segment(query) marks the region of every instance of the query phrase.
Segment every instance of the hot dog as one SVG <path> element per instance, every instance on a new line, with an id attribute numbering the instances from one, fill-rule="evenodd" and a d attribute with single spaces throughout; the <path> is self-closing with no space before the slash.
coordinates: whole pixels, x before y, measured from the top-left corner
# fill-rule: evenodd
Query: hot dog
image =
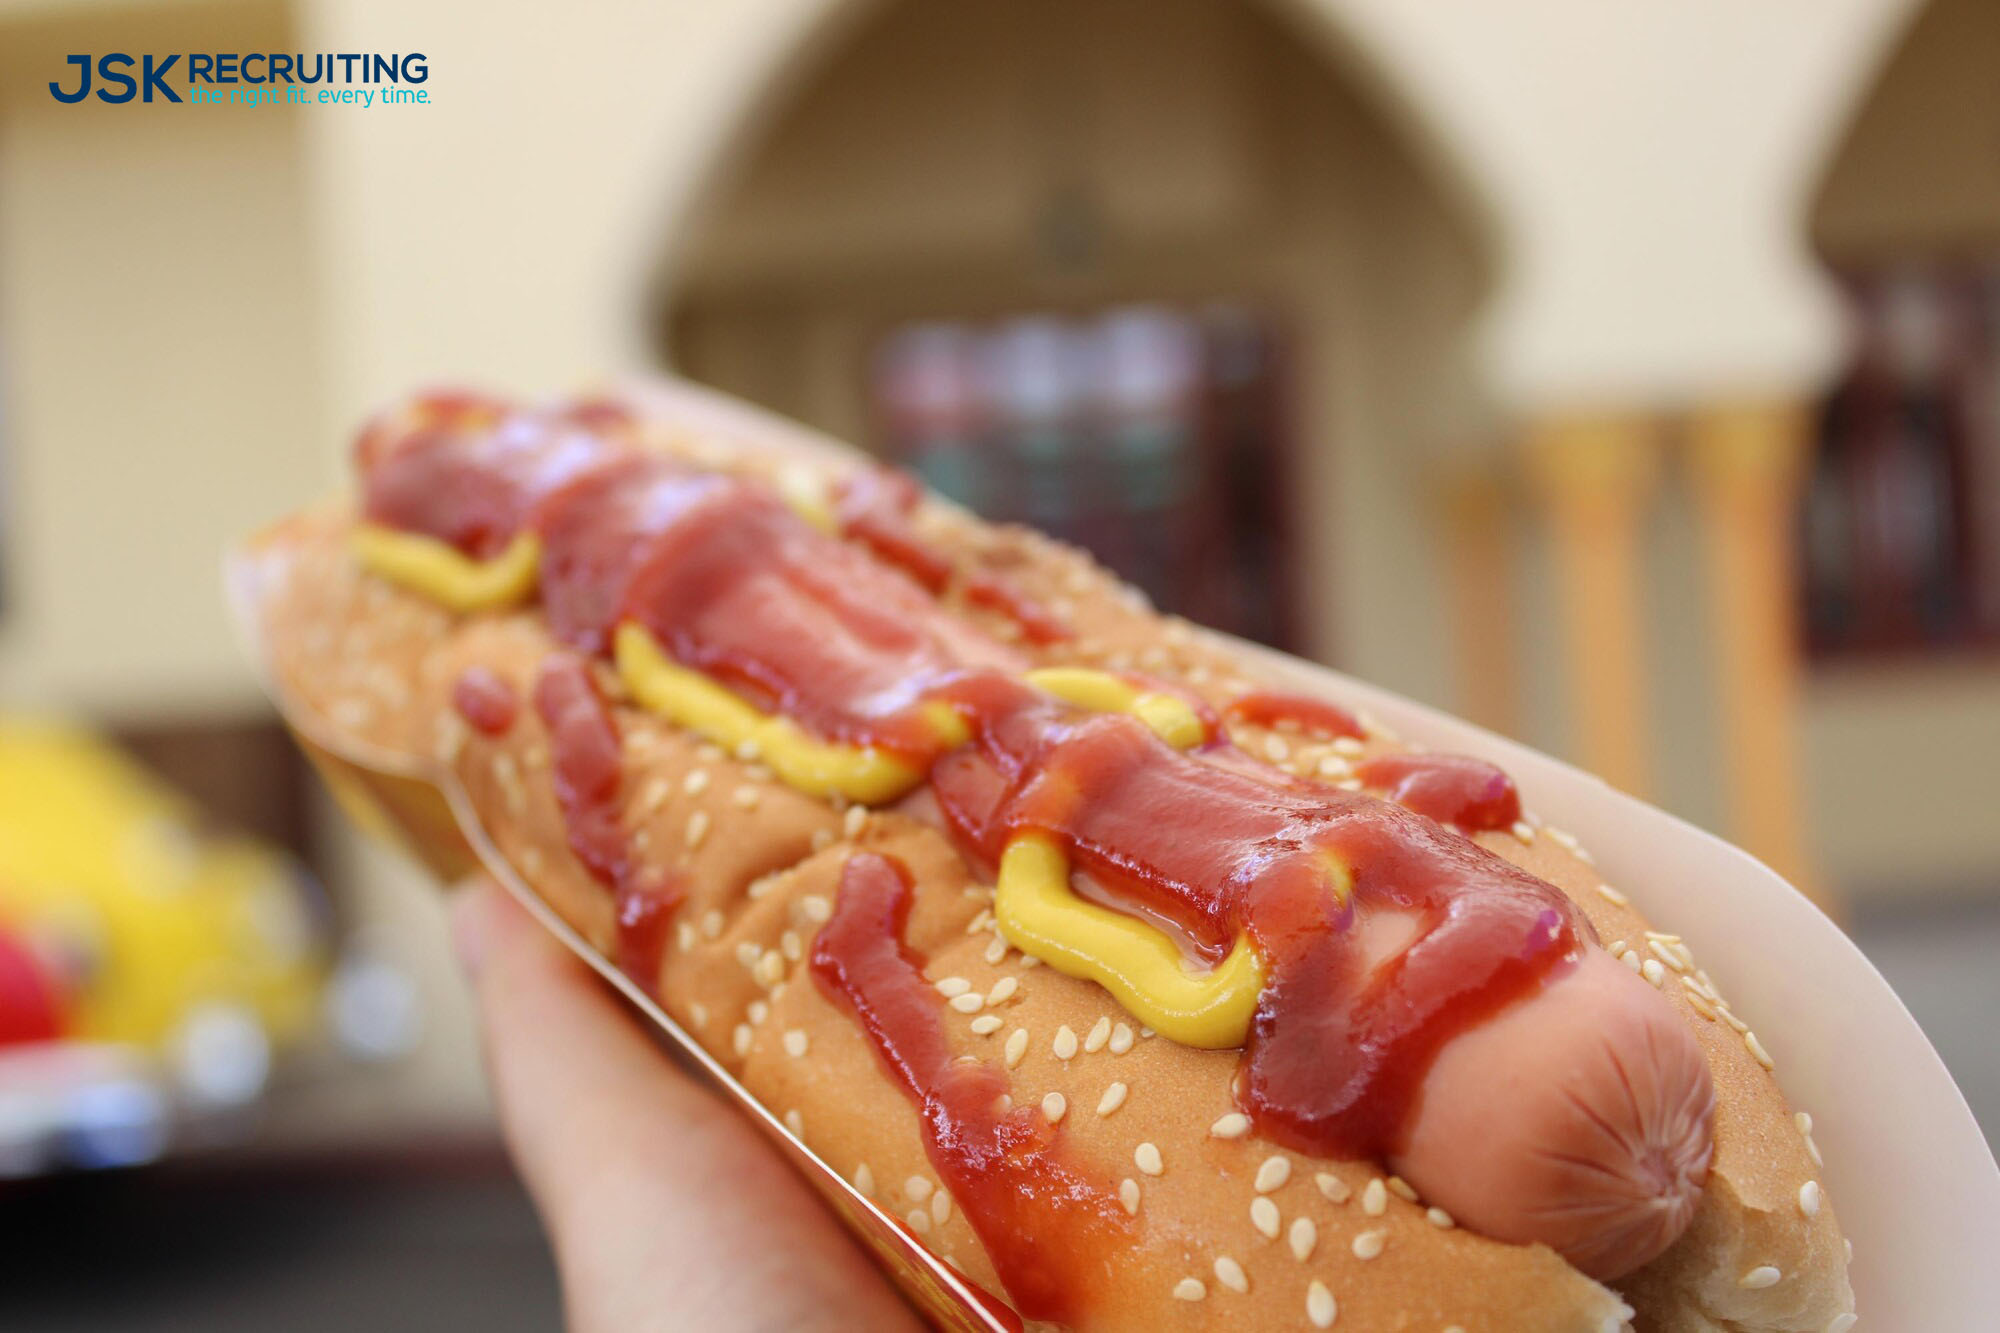
<path id="1" fill-rule="evenodd" d="M 295 520 L 266 539 L 275 666 L 284 685 L 358 740 L 446 761 L 504 852 L 560 911 L 624 964 L 829 1161 L 922 1179 L 953 1202 L 922 1229 L 1023 1314 L 1090 1327 L 1235 1319 L 1356 1326 L 1618 1327 L 1632 1311 L 1602 1280 L 1645 1292 L 1642 1326 L 1825 1327 L 1851 1308 L 1831 1208 L 1772 1205 L 1808 1184 L 1810 1149 L 1738 1022 L 1678 940 L 1650 929 L 1555 838 L 1526 823 L 1506 775 L 1474 760 L 1412 754 L 1335 706 L 1262 693 L 1232 656 L 1156 616 L 1069 552 L 876 483 L 865 465 L 721 430 L 641 394 L 540 411 L 466 396 L 418 402 L 372 426 L 359 450 L 363 509 Z M 520 699 L 517 717 L 490 706 L 495 687 Z"/>

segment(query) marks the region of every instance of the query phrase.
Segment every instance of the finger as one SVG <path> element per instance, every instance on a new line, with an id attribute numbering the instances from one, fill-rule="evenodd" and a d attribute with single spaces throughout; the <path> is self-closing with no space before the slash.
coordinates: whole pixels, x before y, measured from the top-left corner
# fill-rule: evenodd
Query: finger
<path id="1" fill-rule="evenodd" d="M 911 1315 L 811 1191 L 748 1123 L 671 1063 L 604 986 L 497 887 L 484 882 L 461 892 L 453 923 L 474 981 L 491 1080 L 508 1144 L 553 1238 L 572 1327 L 584 1333 L 670 1327 L 915 1328 Z"/>

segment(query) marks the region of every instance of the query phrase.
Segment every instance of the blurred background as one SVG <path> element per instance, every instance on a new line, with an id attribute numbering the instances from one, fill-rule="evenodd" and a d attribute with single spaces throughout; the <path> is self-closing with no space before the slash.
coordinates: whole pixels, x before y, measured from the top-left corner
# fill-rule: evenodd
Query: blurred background
<path id="1" fill-rule="evenodd" d="M 0 1323 L 9 1328 L 549 1327 L 559 1315 L 547 1253 L 497 1148 L 435 892 L 343 826 L 266 709 L 223 615 L 216 568 L 226 540 L 341 483 L 349 432 L 370 408 L 419 384 L 460 381 L 537 394 L 665 367 L 865 444 L 984 513 L 1033 523 L 1088 547 L 1171 610 L 1328 662 L 1567 757 L 1766 858 L 1840 917 L 1925 1024 L 1992 1137 L 2000 1136 L 2000 817 L 2000 80 L 2000 8 L 1986 0 L 1712 0 L 1650 5 L 1468 0 L 792 0 L 616 7 L 374 0 L 0 0 L 0 1235 Z M 58 104 L 45 91 L 69 52 L 424 51 L 431 106 L 359 108 Z"/>

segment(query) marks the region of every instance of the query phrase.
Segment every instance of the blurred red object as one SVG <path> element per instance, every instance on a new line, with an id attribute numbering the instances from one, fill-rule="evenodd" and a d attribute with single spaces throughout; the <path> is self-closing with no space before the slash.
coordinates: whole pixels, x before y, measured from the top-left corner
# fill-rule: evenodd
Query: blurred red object
<path id="1" fill-rule="evenodd" d="M 61 1007 L 55 984 L 35 954 L 18 938 L 0 929 L 0 1047 L 52 1040 L 63 1035 Z"/>

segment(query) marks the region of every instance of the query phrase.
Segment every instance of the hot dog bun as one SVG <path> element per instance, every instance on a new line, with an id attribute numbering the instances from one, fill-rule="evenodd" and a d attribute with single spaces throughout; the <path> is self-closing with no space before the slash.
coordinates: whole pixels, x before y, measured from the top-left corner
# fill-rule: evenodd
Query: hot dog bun
<path id="1" fill-rule="evenodd" d="M 1136 1199 L 1133 1238 L 1089 1285 L 1087 1326 L 1307 1326 L 1332 1308 L 1341 1328 L 1713 1328 L 1813 1330 L 1839 1326 L 1852 1305 L 1834 1210 L 1816 1190 L 1811 1145 L 1749 1039 L 1676 939 L 1658 934 L 1552 831 L 1479 832 L 1478 844 L 1569 894 L 1608 947 L 1550 986 L 1601 990 L 1634 1026 L 1603 1036 L 1604 1064 L 1574 1091 L 1583 1117 L 1605 1122 L 1612 1092 L 1686 1115 L 1603 1126 L 1599 1150 L 1658 1168 L 1667 1184 L 1637 1191 L 1638 1216 L 1611 1216 L 1559 1243 L 1586 1268 L 1620 1273 L 1614 1292 L 1545 1247 L 1503 1243 L 1411 1199 L 1383 1164 L 1322 1159 L 1273 1145 L 1234 1123 L 1236 1056 L 1147 1037 L 1101 988 L 1027 963 L 992 932 L 987 883 L 931 821 L 809 798 L 625 700 L 616 674 L 594 668 L 623 740 L 624 823 L 638 858 L 676 871 L 686 893 L 652 983 L 666 1008 L 820 1153 L 991 1291 L 1003 1284 L 959 1207 L 939 1203 L 915 1108 L 887 1078 L 854 1021 L 804 974 L 808 944 L 857 848 L 890 853 L 916 885 L 905 940 L 934 981 L 962 977 L 969 992 L 1013 994 L 947 1025 L 953 1050 L 1010 1066 L 1016 1100 L 1060 1095 L 1062 1133 L 1078 1160 Z M 468 668 L 490 673 L 525 700 L 555 644 L 538 609 L 462 616 L 361 570 L 349 547 L 353 515 L 335 507 L 282 523 L 257 544 L 274 668 L 284 691 L 348 740 L 448 765 L 503 855 L 586 937 L 608 953 L 618 946 L 612 898 L 573 855 L 551 775 L 547 729 L 531 708 L 499 736 L 468 727 L 451 700 Z M 946 591 L 951 615 L 1034 663 L 1138 669 L 1225 708 L 1255 677 L 1225 649 L 1152 612 L 1081 557 L 1029 533 L 991 528 L 933 500 L 911 516 L 921 536 L 962 570 L 991 571 L 1089 633 L 1036 645 L 1007 614 Z M 1488 1231 L 1549 1179 L 1506 1154 L 1507 1125 L 1546 1119 L 1522 1100 L 1550 1092 L 1542 1079 L 1483 1115 L 1459 1085 L 1488 1080 L 1511 1039 L 1474 1032 L 1431 1071 L 1446 1088 L 1418 1114 L 1406 1158 L 1468 1164 L 1467 1180 L 1435 1183 Z M 624 398 L 649 423 L 653 446 L 789 487 L 831 487 L 864 464 L 672 391 L 636 390 Z M 1288 771 L 1315 777 L 1399 746 L 1380 730 L 1342 748 L 1289 731 L 1232 723 L 1237 744 Z M 1694 1213 L 1679 1241 L 1636 1273 L 1617 1257 L 1645 1252 L 1653 1199 Z M 1710 1136 L 1688 1130 L 1713 1089 L 1712 1154 L 1704 1172 L 1686 1154 Z M 1534 1022 L 1531 999 L 1488 1026 Z M 1601 1070 L 1656 1084 L 1642 1097 Z"/>

